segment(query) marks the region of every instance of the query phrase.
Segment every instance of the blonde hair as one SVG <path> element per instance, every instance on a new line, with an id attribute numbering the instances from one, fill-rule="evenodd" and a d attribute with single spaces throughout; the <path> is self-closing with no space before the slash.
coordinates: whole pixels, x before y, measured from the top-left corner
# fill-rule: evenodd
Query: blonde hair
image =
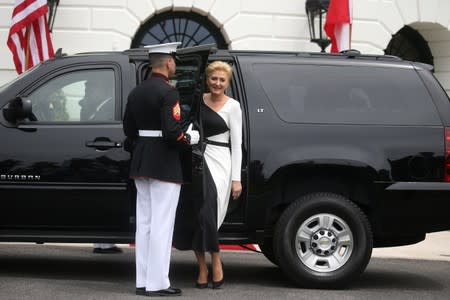
<path id="1" fill-rule="evenodd" d="M 210 77 L 213 72 L 218 71 L 224 71 L 227 75 L 229 80 L 230 78 L 231 80 L 232 73 L 232 69 L 230 65 L 229 64 L 222 61 L 215 61 L 213 62 L 207 66 L 206 71 L 207 78 L 208 77 Z"/>

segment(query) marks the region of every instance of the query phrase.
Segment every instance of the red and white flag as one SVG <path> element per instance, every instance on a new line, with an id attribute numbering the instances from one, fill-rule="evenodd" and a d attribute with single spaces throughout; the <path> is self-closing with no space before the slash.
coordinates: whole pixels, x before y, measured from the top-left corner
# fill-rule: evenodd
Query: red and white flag
<path id="1" fill-rule="evenodd" d="M 13 58 L 16 69 L 19 74 L 32 67 L 40 62 L 48 59 L 54 57 L 54 52 L 47 23 L 46 14 L 48 10 L 47 0 L 16 0 L 12 16 L 12 21 L 8 37 L 7 44 L 13 54 Z"/>
<path id="2" fill-rule="evenodd" d="M 326 32 L 332 43 L 331 52 L 334 53 L 350 49 L 351 39 L 352 13 L 352 0 L 330 0 L 330 2 L 326 17 L 326 20 L 324 28 Z"/>

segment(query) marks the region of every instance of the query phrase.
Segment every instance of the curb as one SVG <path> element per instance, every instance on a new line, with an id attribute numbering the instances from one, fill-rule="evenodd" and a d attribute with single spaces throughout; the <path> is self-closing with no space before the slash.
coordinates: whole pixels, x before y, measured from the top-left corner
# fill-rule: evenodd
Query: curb
<path id="1" fill-rule="evenodd" d="M 416 244 L 404 246 L 395 247 L 377 248 L 373 249 L 372 257 L 385 258 L 419 259 L 420 260 L 429 260 L 450 261 L 450 231 L 438 232 L 427 234 L 425 240 Z"/>

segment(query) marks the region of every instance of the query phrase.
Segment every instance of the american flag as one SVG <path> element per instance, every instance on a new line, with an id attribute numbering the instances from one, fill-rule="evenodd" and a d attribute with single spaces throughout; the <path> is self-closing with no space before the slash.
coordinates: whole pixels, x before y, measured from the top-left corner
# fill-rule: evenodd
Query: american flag
<path id="1" fill-rule="evenodd" d="M 54 57 L 54 52 L 49 32 L 46 16 L 48 9 L 47 0 L 16 0 L 12 16 L 12 22 L 8 37 L 7 44 L 13 54 L 13 58 L 16 69 L 19 74 L 32 67 L 40 62 L 48 59 Z"/>

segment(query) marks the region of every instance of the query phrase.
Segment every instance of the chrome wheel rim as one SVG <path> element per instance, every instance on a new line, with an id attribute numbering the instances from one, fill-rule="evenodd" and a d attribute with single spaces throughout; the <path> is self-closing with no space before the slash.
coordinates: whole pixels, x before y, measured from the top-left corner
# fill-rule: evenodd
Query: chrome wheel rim
<path id="1" fill-rule="evenodd" d="M 318 214 L 309 218 L 303 222 L 297 231 L 295 239 L 295 246 L 297 254 L 302 263 L 313 271 L 322 272 L 322 273 L 334 271 L 344 266 L 352 254 L 354 246 L 354 242 L 353 235 L 350 228 L 347 223 L 336 215 L 328 214 Z"/>

